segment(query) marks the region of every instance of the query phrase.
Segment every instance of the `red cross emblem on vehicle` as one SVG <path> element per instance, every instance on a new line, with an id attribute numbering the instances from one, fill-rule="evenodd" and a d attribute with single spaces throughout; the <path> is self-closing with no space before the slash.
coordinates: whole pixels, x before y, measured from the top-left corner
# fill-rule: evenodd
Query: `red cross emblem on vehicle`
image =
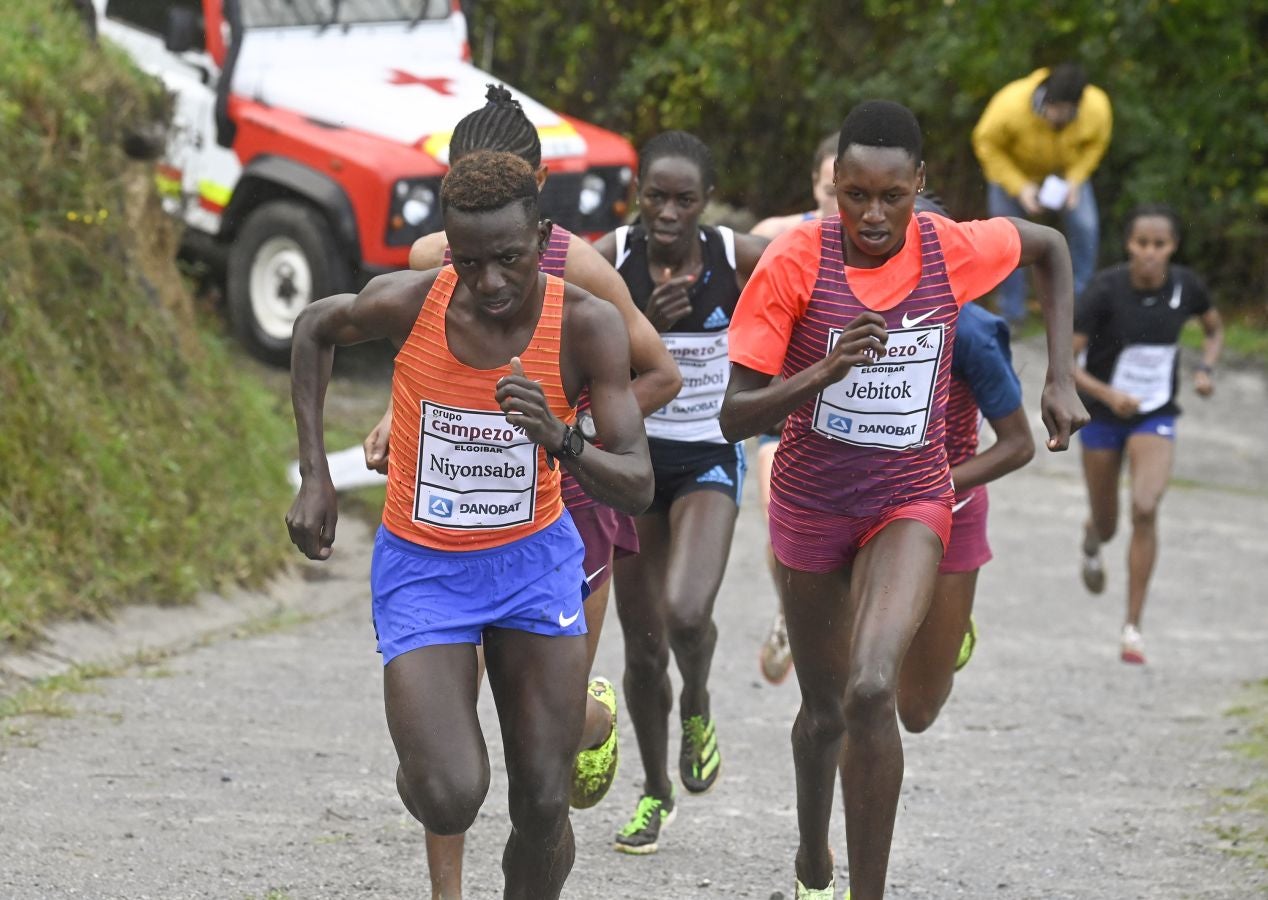
<path id="1" fill-rule="evenodd" d="M 447 96 L 454 96 L 451 89 L 452 79 L 447 77 L 422 77 L 397 69 L 392 69 L 388 80 L 390 84 L 399 85 L 420 85 L 426 87 L 439 94 Z"/>

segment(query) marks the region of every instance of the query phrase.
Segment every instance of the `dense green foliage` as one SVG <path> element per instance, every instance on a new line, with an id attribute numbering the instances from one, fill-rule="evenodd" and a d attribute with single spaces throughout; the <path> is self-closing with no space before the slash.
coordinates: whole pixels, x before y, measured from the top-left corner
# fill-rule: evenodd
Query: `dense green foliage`
<path id="1" fill-rule="evenodd" d="M 48 618 L 107 612 L 113 605 L 140 600 L 178 601 L 224 579 L 250 578 L 276 563 L 285 549 L 281 516 L 288 498 L 283 469 L 290 452 L 286 424 L 273 397 L 235 373 L 230 355 L 197 327 L 193 305 L 174 266 L 174 228 L 156 204 L 149 165 L 126 161 L 119 144 L 126 123 L 162 113 L 165 102 L 159 87 L 86 41 L 82 26 L 58 4 L 10 4 L 0 18 L 0 223 L 0 574 L 0 642 L 26 639 Z"/>
<path id="2" fill-rule="evenodd" d="M 852 0 L 798 4 L 768 0 L 702 0 L 689 4 L 658 0 L 484 0 L 476 5 L 471 29 L 478 59 L 488 52 L 495 71 L 554 106 L 629 134 L 637 143 L 665 128 L 683 128 L 701 135 L 718 155 L 722 194 L 764 215 L 809 206 L 809 158 L 821 136 L 836 130 L 851 104 L 873 96 L 900 100 L 915 110 L 926 132 L 930 183 L 962 218 L 984 213 L 984 183 L 970 144 L 971 129 L 994 90 L 1038 67 L 1068 58 L 1081 60 L 1114 104 L 1116 123 L 1111 149 L 1095 178 L 1105 228 L 1104 259 L 1121 258 L 1118 225 L 1129 207 L 1141 201 L 1170 201 L 1188 224 L 1183 257 L 1213 280 L 1223 301 L 1263 309 L 1268 267 L 1268 0 L 1073 0 L 1037 5 L 998 0 Z"/>

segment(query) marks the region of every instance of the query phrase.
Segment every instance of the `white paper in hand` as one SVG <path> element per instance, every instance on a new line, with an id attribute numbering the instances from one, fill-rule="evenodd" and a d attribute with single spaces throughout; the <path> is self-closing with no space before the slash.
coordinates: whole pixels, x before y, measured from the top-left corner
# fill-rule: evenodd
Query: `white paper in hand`
<path id="1" fill-rule="evenodd" d="M 364 452 L 362 446 L 358 446 L 327 454 L 327 458 L 332 480 L 336 489 L 341 491 L 386 483 L 386 476 L 366 468 L 364 458 Z M 292 485 L 298 490 L 300 482 L 298 462 L 293 462 L 288 469 L 288 477 Z"/>
<path id="2" fill-rule="evenodd" d="M 1067 181 L 1059 176 L 1050 175 L 1045 178 L 1040 188 L 1037 199 L 1041 206 L 1050 210 L 1059 210 L 1063 208 L 1069 193 L 1069 185 Z"/>

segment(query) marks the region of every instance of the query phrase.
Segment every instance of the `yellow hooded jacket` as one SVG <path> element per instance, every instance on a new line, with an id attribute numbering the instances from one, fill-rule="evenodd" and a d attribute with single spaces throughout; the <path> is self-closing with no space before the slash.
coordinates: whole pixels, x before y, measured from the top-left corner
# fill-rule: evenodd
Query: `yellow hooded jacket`
<path id="1" fill-rule="evenodd" d="M 1017 196 L 1027 182 L 1038 184 L 1051 173 L 1065 178 L 1073 191 L 1087 180 L 1099 164 L 1108 146 L 1112 128 L 1111 104 L 1105 92 L 1090 84 L 1084 89 L 1074 120 L 1062 130 L 1055 130 L 1035 111 L 1032 100 L 1035 89 L 1048 77 L 1049 69 L 1041 68 L 1027 77 L 1010 83 L 997 92 L 987 105 L 972 134 L 973 147 L 988 181 L 1000 184 L 1010 195 Z"/>

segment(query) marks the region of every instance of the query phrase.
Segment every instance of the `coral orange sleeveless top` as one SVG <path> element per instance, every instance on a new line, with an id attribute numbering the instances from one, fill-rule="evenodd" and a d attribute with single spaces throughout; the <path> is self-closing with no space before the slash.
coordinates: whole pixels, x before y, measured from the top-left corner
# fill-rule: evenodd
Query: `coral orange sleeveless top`
<path id="1" fill-rule="evenodd" d="M 563 512 L 559 469 L 547 466 L 545 451 L 507 421 L 494 399 L 498 380 L 510 373 L 510 364 L 487 370 L 471 368 L 457 360 L 448 349 L 445 314 L 459 280 L 454 269 L 448 266 L 439 272 L 407 340 L 396 355 L 392 387 L 392 419 L 388 479 L 383 525 L 397 536 L 428 548 L 456 551 L 488 549 L 526 537 L 554 523 Z M 576 413 L 567 400 L 559 368 L 564 282 L 549 274 L 539 322 L 526 350 L 520 356 L 527 377 L 540 382 L 553 415 L 572 423 Z"/>

